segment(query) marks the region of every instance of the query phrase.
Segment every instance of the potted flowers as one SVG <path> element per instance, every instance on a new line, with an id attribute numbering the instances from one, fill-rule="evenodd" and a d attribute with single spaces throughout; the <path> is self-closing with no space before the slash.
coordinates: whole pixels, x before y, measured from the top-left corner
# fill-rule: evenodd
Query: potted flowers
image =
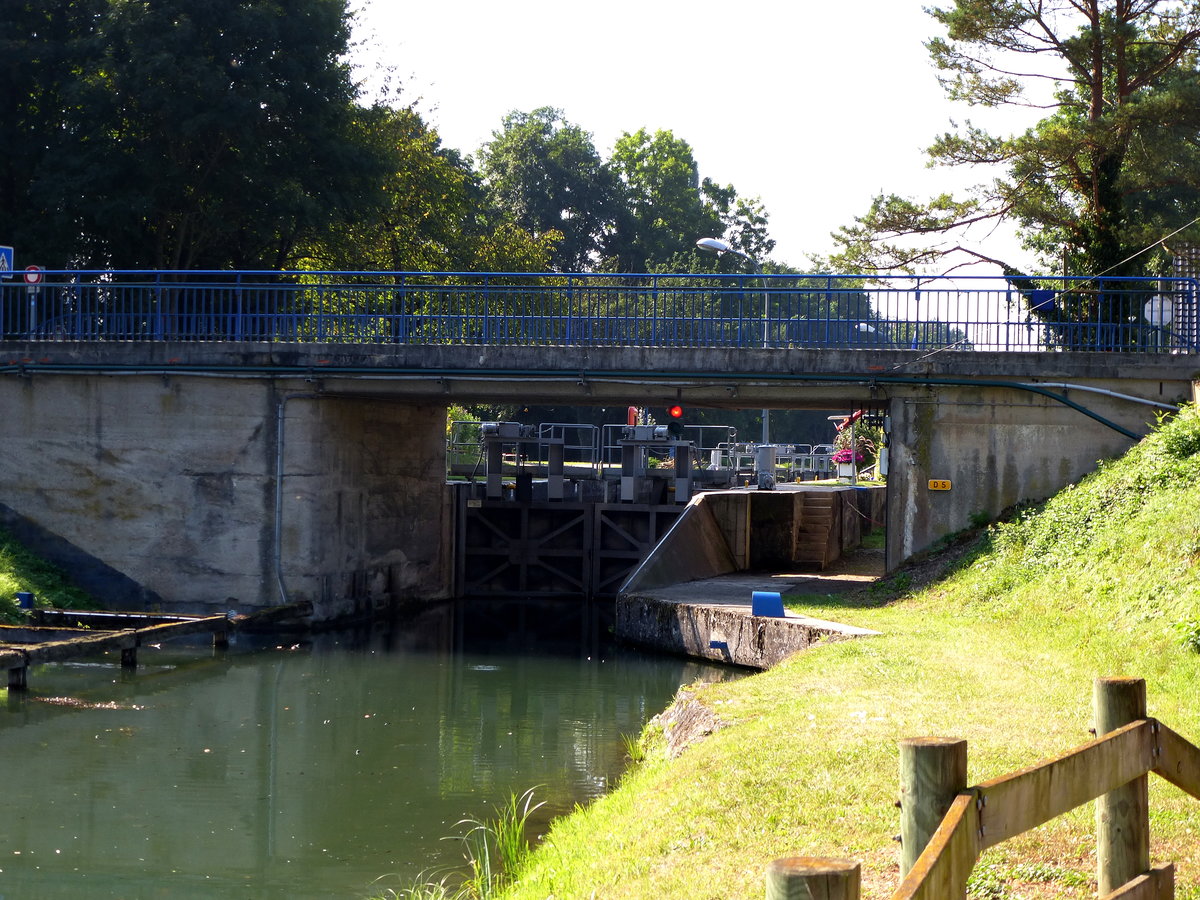
<path id="1" fill-rule="evenodd" d="M 852 478 L 856 471 L 856 465 L 864 461 L 864 457 L 861 451 L 853 450 L 848 445 L 836 450 L 832 455 L 831 460 L 835 464 L 838 477 Z"/>

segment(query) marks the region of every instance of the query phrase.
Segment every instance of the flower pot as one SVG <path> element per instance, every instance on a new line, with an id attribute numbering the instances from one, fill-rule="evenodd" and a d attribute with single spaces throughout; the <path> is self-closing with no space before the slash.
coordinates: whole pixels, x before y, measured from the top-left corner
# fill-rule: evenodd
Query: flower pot
<path id="1" fill-rule="evenodd" d="M 836 463 L 838 477 L 853 477 L 855 474 L 855 467 L 852 462 Z"/>

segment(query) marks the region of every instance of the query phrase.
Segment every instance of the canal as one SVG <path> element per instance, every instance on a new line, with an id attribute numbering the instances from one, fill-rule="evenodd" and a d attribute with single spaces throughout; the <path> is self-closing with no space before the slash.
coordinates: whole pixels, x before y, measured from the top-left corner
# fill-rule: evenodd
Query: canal
<path id="1" fill-rule="evenodd" d="M 139 651 L 139 669 L 128 673 L 106 658 L 34 669 L 27 693 L 12 692 L 0 710 L 0 748 L 5 768 L 0 836 L 0 898 L 358 898 L 408 887 L 418 876 L 462 865 L 461 819 L 489 817 L 496 805 L 532 787 L 545 804 L 533 825 L 543 831 L 550 818 L 604 793 L 626 766 L 622 735 L 634 735 L 686 682 L 734 677 L 729 670 L 612 646 L 606 612 L 601 605 L 441 605 L 417 617 L 364 631 L 266 640 L 240 637 L 229 651 L 173 644 Z"/>

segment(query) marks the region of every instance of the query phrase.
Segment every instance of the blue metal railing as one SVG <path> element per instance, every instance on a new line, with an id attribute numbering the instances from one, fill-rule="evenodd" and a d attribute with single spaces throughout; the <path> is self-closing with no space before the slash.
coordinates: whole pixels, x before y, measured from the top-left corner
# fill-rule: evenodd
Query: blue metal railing
<path id="1" fill-rule="evenodd" d="M 224 341 L 431 345 L 447 344 L 603 346 L 1002 350 L 1009 351 L 1083 350 L 1190 353 L 1198 348 L 1197 285 L 1192 279 L 1029 279 L 977 277 L 750 276 L 473 273 L 193 271 L 47 271 L 36 289 L 16 281 L 0 282 L 0 338 L 27 341 Z"/>

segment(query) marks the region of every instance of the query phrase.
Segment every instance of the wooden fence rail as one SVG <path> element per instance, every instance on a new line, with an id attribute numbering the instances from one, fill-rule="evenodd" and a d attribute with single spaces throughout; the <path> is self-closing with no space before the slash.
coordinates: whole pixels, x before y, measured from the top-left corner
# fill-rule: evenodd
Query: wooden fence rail
<path id="1" fill-rule="evenodd" d="M 1143 679 L 1097 679 L 1094 697 L 1097 739 L 1023 770 L 966 787 L 966 742 L 942 738 L 922 738 L 901 742 L 902 881 L 890 900 L 942 900 L 965 897 L 968 878 L 982 851 L 1097 799 L 1097 894 L 1104 900 L 1168 900 L 1174 896 L 1174 870 L 1172 864 L 1150 867 L 1146 777 L 1151 771 L 1200 800 L 1200 749 L 1147 714 Z M 807 858 L 803 874 L 790 876 L 794 882 L 811 875 L 827 882 L 832 873 L 846 872 L 846 860 L 831 860 L 827 871 L 816 858 Z M 768 872 L 768 898 L 822 896 L 794 886 L 785 892 L 778 886 L 778 866 Z M 838 896 L 858 900 L 857 870 L 852 884 L 847 882 Z"/>

